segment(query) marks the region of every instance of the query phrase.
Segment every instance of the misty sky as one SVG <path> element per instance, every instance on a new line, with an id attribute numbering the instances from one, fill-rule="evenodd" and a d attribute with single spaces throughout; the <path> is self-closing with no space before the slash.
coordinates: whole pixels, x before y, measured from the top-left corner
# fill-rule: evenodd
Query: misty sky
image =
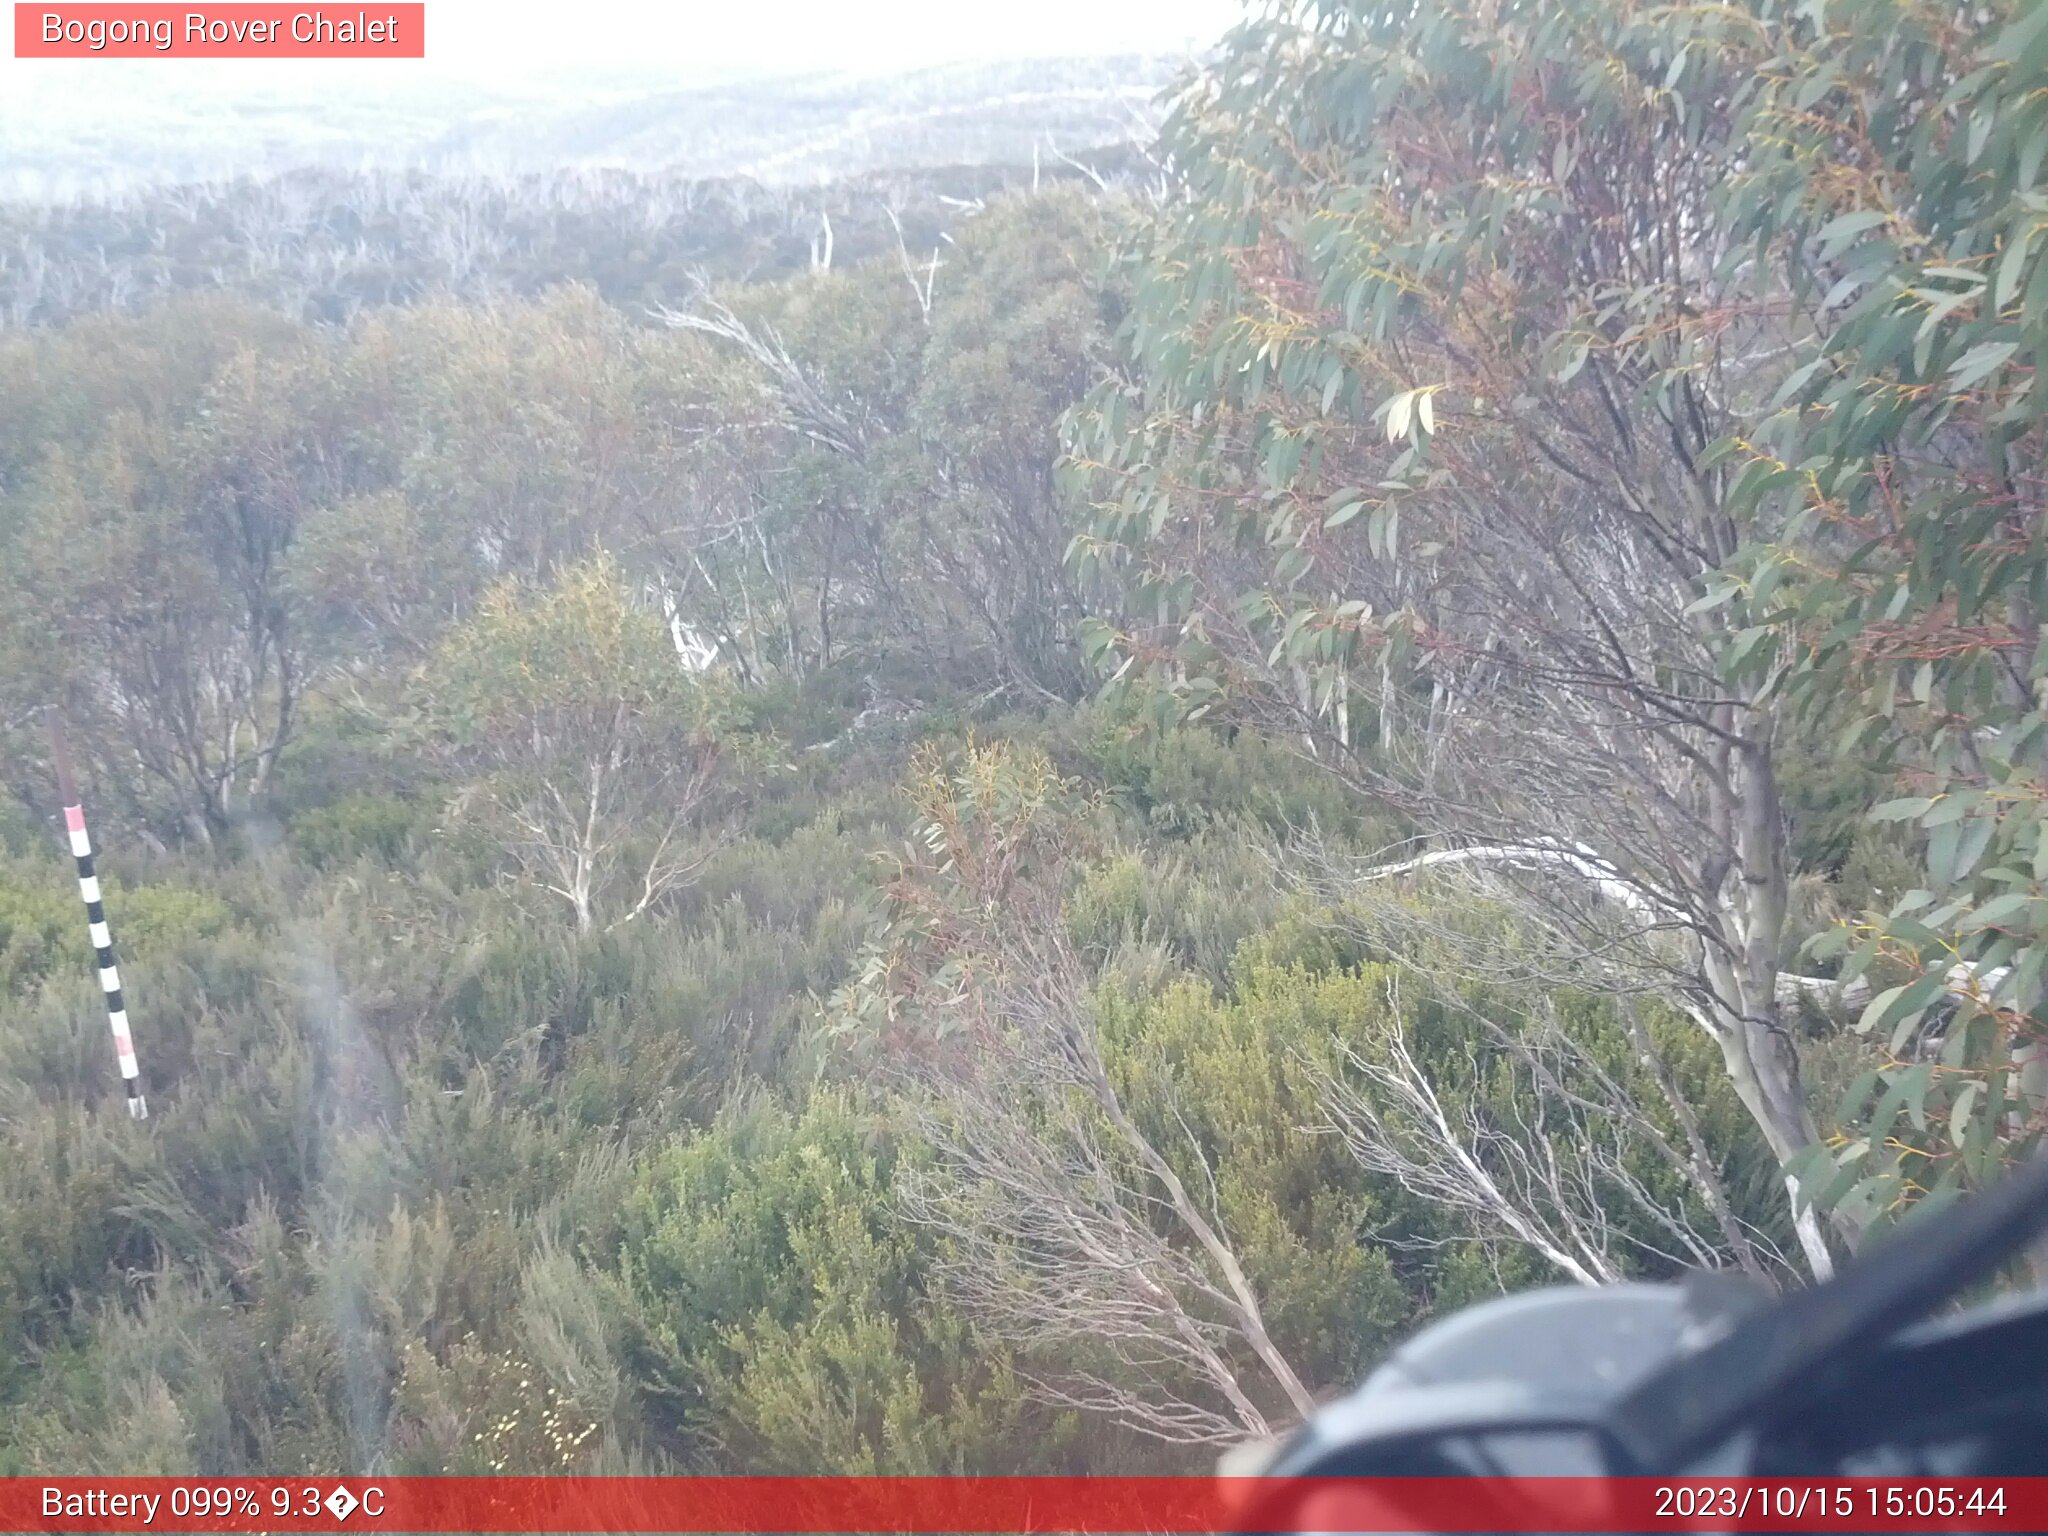
<path id="1" fill-rule="evenodd" d="M 1239 0 L 914 0 L 787 0 L 657 4 L 605 0 L 430 0 L 430 50 L 447 66 L 522 68 L 615 63 L 622 48 L 641 49 L 685 67 L 693 65 L 752 73 L 825 69 L 892 70 L 954 59 L 1168 50 L 1211 42 L 1237 19 Z M 578 26 L 564 27 L 563 16 L 575 16 Z"/>
<path id="2" fill-rule="evenodd" d="M 1174 51 L 1211 44 L 1243 14 L 1242 0 L 788 0 L 669 0 L 428 0 L 427 61 L 151 61 L 0 60 L 0 91 L 13 89 L 118 116 L 126 99 L 141 102 L 165 91 L 301 88 L 312 96 L 362 83 L 383 88 L 444 78 L 545 80 L 592 69 L 659 70 L 681 82 L 718 76 L 836 71 L 889 72 L 962 59 Z M 329 0 L 330 14 L 351 15 L 375 0 Z"/>

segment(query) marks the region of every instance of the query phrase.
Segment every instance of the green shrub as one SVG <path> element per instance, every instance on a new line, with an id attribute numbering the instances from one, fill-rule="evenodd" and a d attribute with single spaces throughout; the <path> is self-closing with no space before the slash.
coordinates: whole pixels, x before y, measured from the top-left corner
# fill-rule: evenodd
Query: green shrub
<path id="1" fill-rule="evenodd" d="M 396 867 L 415 846 L 415 839 L 432 826 L 433 807 L 416 799 L 387 795 L 352 794 L 332 803 L 306 810 L 291 818 L 286 836 L 294 855 L 316 870 L 333 869 L 366 857 L 389 867 Z"/>

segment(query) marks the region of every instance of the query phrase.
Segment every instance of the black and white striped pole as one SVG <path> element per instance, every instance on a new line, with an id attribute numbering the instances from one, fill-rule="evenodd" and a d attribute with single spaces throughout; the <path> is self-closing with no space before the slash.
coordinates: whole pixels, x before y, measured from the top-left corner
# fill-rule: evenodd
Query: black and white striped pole
<path id="1" fill-rule="evenodd" d="M 76 861 L 80 893 L 86 907 L 91 942 L 95 951 L 99 979 L 105 997 L 119 1070 L 124 1082 L 129 1115 L 138 1120 L 147 1118 L 147 1105 L 141 1089 L 139 1070 L 91 846 L 61 724 L 54 712 L 49 718 L 54 759 L 70 846 Z"/>

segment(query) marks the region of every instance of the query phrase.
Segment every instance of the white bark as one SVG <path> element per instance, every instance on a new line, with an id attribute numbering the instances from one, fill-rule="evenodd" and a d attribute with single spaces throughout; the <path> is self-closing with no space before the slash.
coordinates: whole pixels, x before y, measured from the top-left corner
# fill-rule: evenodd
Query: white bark
<path id="1" fill-rule="evenodd" d="M 1734 1219 L 1716 1174 L 1696 1143 L 1690 1153 L 1673 1144 L 1613 1078 L 1551 1020 L 1534 1017 L 1503 1025 L 1440 991 L 1435 998 L 1477 1022 L 1490 1050 L 1507 1061 L 1514 1086 L 1509 1105 L 1449 1097 L 1411 1047 L 1399 982 L 1389 982 L 1386 1016 L 1365 1041 L 1338 1040 L 1339 1069 L 1317 1071 L 1324 1121 L 1311 1129 L 1339 1136 L 1361 1166 L 1462 1217 L 1480 1243 L 1509 1242 L 1532 1250 L 1577 1284 L 1608 1284 L 1628 1276 L 1638 1258 L 1708 1268 L 1730 1261 L 1761 1277 L 1766 1271 L 1766 1247 Z M 1655 1196 L 1635 1170 L 1660 1163 L 1695 1192 L 1696 1205 Z M 1697 1136 L 1681 1112 L 1681 1134 Z"/>
<path id="2" fill-rule="evenodd" d="M 1018 876 L 1027 838 L 1022 825 L 958 836 L 941 806 L 920 830 L 932 864 L 898 891 L 916 919 L 902 945 L 872 959 L 854 996 L 875 985 L 893 1030 L 914 1015 L 919 1033 L 891 1037 L 884 1060 L 922 1111 L 921 1130 L 936 1159 L 929 1172 L 905 1179 L 906 1210 L 945 1233 L 947 1283 L 986 1333 L 1025 1347 L 1038 1391 L 1053 1402 L 1111 1415 L 1138 1433 L 1173 1441 L 1223 1443 L 1269 1434 L 1288 1416 L 1304 1419 L 1316 1406 L 1308 1387 L 1270 1334 L 1259 1298 L 1219 1212 L 1202 1204 L 1149 1131 L 1130 1114 L 1101 1057 L 1087 970 L 1065 939 L 1057 879 Z"/>

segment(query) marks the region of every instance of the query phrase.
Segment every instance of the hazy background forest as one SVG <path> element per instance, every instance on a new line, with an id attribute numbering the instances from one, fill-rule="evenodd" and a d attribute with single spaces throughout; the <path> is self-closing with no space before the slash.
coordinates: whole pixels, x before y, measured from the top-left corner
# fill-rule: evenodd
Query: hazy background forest
<path id="1" fill-rule="evenodd" d="M 1451 0 L 1418 8 L 1283 4 L 1187 67 L 1138 56 L 944 70 L 883 85 L 656 89 L 573 122 L 527 116 L 498 162 L 309 163 L 236 178 L 170 151 L 152 179 L 93 188 L 98 149 L 0 207 L 0 1326 L 0 1472 L 925 1471 L 1196 1470 L 1226 1444 L 1283 1430 L 1425 1319 L 1506 1288 L 1729 1268 L 1776 1287 L 1824 1274 L 1889 1221 L 1992 1179 L 2041 1129 L 2043 558 L 2039 466 L 2048 10 L 1995 0 L 1976 24 L 1907 0 L 1642 8 L 1621 0 Z M 45 718 L 69 723 L 152 1113 L 126 1118 L 60 824 Z"/>

